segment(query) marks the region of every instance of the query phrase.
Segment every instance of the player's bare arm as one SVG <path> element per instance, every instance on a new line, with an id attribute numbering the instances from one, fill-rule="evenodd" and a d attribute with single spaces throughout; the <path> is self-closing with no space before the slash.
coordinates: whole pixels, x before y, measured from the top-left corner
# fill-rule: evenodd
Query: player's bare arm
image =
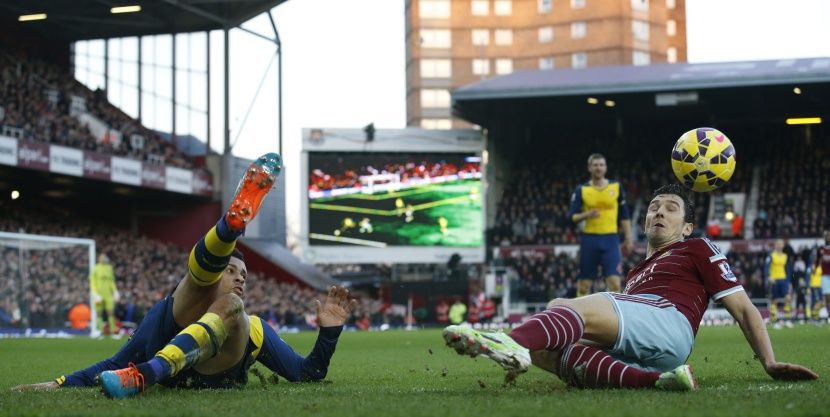
<path id="1" fill-rule="evenodd" d="M 773 348 L 761 315 L 743 290 L 724 297 L 720 301 L 738 323 L 757 358 L 761 363 L 768 375 L 777 380 L 809 380 L 818 379 L 818 375 L 807 368 L 799 365 L 777 362 L 774 355 Z"/>
<path id="2" fill-rule="evenodd" d="M 39 383 L 33 384 L 29 384 L 19 385 L 11 389 L 18 391 L 31 390 L 44 390 L 57 389 L 60 387 L 56 381 L 50 381 L 48 382 Z"/>

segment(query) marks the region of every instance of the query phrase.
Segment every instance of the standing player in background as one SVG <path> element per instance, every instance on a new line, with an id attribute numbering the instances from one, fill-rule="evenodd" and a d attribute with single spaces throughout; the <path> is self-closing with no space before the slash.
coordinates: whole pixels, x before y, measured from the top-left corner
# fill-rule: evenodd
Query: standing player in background
<path id="1" fill-rule="evenodd" d="M 770 319 L 774 329 L 781 329 L 782 325 L 779 321 L 779 304 L 783 301 L 784 317 L 783 323 L 788 327 L 792 327 L 791 316 L 792 304 L 791 306 L 792 285 L 790 279 L 790 264 L 788 261 L 788 256 L 784 251 L 785 243 L 783 239 L 776 239 L 774 243 L 774 250 L 766 256 L 765 269 L 769 281 L 770 295 Z"/>
<path id="2" fill-rule="evenodd" d="M 816 254 L 812 268 L 815 272 L 816 269 L 821 268 L 821 284 L 820 288 L 824 298 L 824 306 L 826 307 L 830 306 L 830 230 L 825 230 L 824 235 L 825 245 L 819 245 L 816 250 Z M 818 314 L 816 311 L 815 317 L 818 321 Z"/>
<path id="3" fill-rule="evenodd" d="M 620 293 L 622 269 L 618 223 L 620 224 L 624 233 L 623 252 L 627 256 L 633 248 L 633 241 L 630 223 L 630 214 L 626 203 L 624 187 L 620 182 L 606 179 L 607 167 L 605 157 L 596 152 L 588 157 L 588 170 L 591 175 L 591 180 L 578 186 L 572 195 L 569 216 L 574 223 L 586 221 L 580 244 L 580 263 L 577 298 L 590 294 L 595 280 L 600 276 L 605 277 L 608 291 Z M 598 276 L 598 268 L 601 264 L 603 273 Z"/>
<path id="4" fill-rule="evenodd" d="M 706 238 L 689 238 L 693 230 L 694 205 L 685 189 L 675 184 L 656 189 L 648 207 L 644 228 L 648 242 L 646 259 L 629 272 L 625 292 L 621 294 L 605 292 L 574 299 L 557 298 L 549 303 L 546 310 L 534 315 L 508 334 L 479 332 L 469 327 L 449 326 L 442 332 L 445 342 L 460 354 L 489 357 L 510 372 L 524 372 L 532 364 L 555 374 L 565 383 L 580 388 L 645 388 L 678 391 L 692 391 L 698 389 L 690 365 L 684 364 L 692 351 L 701 319 L 711 300 L 719 301 L 739 325 L 747 342 L 769 376 L 777 380 L 816 380 L 819 376 L 803 366 L 777 361 L 763 319 L 731 269 L 725 255 Z"/>
<path id="5" fill-rule="evenodd" d="M 823 292 L 821 284 L 822 274 L 822 267 L 820 265 L 809 273 L 809 291 L 811 315 L 814 324 L 821 326 L 823 323 L 820 317 L 820 311 L 825 305 Z"/>
<path id="6" fill-rule="evenodd" d="M 93 325 L 92 335 L 98 335 L 103 334 L 103 312 L 106 312 L 109 332 L 113 337 L 117 337 L 114 310 L 114 305 L 120 300 L 120 295 L 116 287 L 113 267 L 106 252 L 99 252 L 96 265 L 93 268 L 90 278 L 90 285 L 93 292 L 97 317 L 96 321 Z"/>

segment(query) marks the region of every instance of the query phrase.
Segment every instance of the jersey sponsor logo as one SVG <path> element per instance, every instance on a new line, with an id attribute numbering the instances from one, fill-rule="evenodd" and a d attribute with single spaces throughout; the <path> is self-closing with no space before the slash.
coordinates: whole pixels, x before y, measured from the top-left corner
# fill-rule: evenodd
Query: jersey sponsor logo
<path id="1" fill-rule="evenodd" d="M 718 263 L 718 267 L 719 267 L 722 273 L 720 274 L 722 277 L 724 279 L 731 282 L 736 282 L 737 278 L 731 269 L 728 263 L 729 262 L 724 262 L 726 261 Z"/>

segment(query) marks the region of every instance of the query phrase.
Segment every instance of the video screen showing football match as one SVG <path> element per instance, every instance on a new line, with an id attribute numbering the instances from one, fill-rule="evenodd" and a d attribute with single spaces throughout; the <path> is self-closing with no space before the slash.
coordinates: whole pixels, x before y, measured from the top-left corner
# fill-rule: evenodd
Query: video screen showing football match
<path id="1" fill-rule="evenodd" d="M 471 153 L 336 153 L 310 152 L 308 157 L 309 177 L 308 198 L 309 244 L 320 246 L 364 246 L 368 247 L 417 246 L 477 247 L 483 244 L 483 217 L 481 157 Z"/>

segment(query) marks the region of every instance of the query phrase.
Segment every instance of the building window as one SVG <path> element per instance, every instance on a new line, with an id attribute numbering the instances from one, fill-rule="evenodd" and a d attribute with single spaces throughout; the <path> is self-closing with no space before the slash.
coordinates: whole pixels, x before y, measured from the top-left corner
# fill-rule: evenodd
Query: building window
<path id="1" fill-rule="evenodd" d="M 648 65 L 650 64 L 650 55 L 648 52 L 640 51 L 634 51 L 632 57 L 633 65 L 637 66 Z"/>
<path id="2" fill-rule="evenodd" d="M 633 36 L 635 41 L 645 42 L 649 42 L 649 25 L 647 22 L 636 20 L 632 20 L 632 30 Z"/>
<path id="3" fill-rule="evenodd" d="M 675 9 L 676 7 L 676 1 L 674 0 L 666 0 L 666 5 L 667 9 Z"/>
<path id="4" fill-rule="evenodd" d="M 512 29 L 496 29 L 494 33 L 495 43 L 497 45 L 511 45 L 513 40 L 513 34 Z"/>
<path id="5" fill-rule="evenodd" d="M 494 0 L 494 14 L 498 16 L 508 16 L 512 15 L 512 0 Z"/>
<path id="6" fill-rule="evenodd" d="M 584 52 L 578 52 L 572 54 L 572 67 L 575 68 L 583 68 L 587 67 L 587 54 Z"/>
<path id="7" fill-rule="evenodd" d="M 489 45 L 489 31 L 486 29 L 472 29 L 472 41 L 473 45 Z"/>
<path id="8" fill-rule="evenodd" d="M 549 70 L 554 69 L 554 59 L 551 57 L 541 57 L 543 58 L 539 58 L 539 69 L 544 70 Z"/>
<path id="9" fill-rule="evenodd" d="M 473 16 L 485 16 L 489 15 L 489 0 L 472 0 L 472 8 L 471 12 Z"/>
<path id="10" fill-rule="evenodd" d="M 667 62 L 670 63 L 676 63 L 677 61 L 677 51 L 676 47 L 669 47 L 667 50 Z"/>
<path id="11" fill-rule="evenodd" d="M 573 22 L 571 25 L 571 35 L 573 39 L 580 39 L 586 37 L 586 26 L 585 22 Z"/>
<path id="12" fill-rule="evenodd" d="M 474 75 L 488 75 L 490 71 L 489 70 L 489 59 L 484 59 L 476 58 L 478 59 L 473 59 L 472 64 L 472 71 Z"/>
<path id="13" fill-rule="evenodd" d="M 554 34 L 552 26 L 546 26 L 538 28 L 538 38 L 540 43 L 549 43 L 553 41 L 553 36 Z"/>
<path id="14" fill-rule="evenodd" d="M 451 32 L 447 29 L 420 29 L 420 43 L 422 48 L 451 48 Z"/>
<path id="15" fill-rule="evenodd" d="M 442 89 L 423 89 L 421 92 L 421 106 L 424 108 L 450 108 L 450 94 L 448 90 Z"/>
<path id="16" fill-rule="evenodd" d="M 676 21 L 672 19 L 667 20 L 667 35 L 670 36 L 676 36 L 676 32 L 677 30 L 676 25 Z"/>
<path id="17" fill-rule="evenodd" d="M 553 0 L 538 0 L 538 9 L 539 13 L 548 13 L 552 12 L 553 6 Z"/>
<path id="18" fill-rule="evenodd" d="M 571 8 L 574 9 L 580 9 L 585 8 L 585 0 L 571 0 Z"/>
<path id="19" fill-rule="evenodd" d="M 451 78 L 451 60 L 447 59 L 423 59 L 420 61 L 421 77 L 424 78 Z"/>
<path id="20" fill-rule="evenodd" d="M 444 130 L 452 128 L 452 124 L 450 119 L 421 119 L 421 127 L 425 129 L 436 129 L 440 130 L 444 129 Z"/>
<path id="21" fill-rule="evenodd" d="M 649 0 L 631 0 L 631 5 L 633 10 L 649 11 L 647 10 L 649 9 L 648 4 Z"/>
<path id="22" fill-rule="evenodd" d="M 495 70 L 497 75 L 509 74 L 513 72 L 513 63 L 512 59 L 495 59 Z"/>
<path id="23" fill-rule="evenodd" d="M 446 19 L 450 18 L 450 11 L 451 9 L 449 0 L 421 0 L 419 4 L 419 14 L 420 18 L 425 18 Z"/>

